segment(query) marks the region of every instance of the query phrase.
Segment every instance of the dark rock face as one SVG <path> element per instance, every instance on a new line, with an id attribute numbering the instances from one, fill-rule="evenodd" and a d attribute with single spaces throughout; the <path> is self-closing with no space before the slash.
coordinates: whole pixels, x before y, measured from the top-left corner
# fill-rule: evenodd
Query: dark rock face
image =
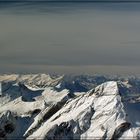
<path id="1" fill-rule="evenodd" d="M 6 135 L 5 131 L 1 129 L 0 130 L 0 139 L 5 137 Z"/>
<path id="2" fill-rule="evenodd" d="M 38 114 L 42 111 L 39 109 L 35 109 L 32 113 L 32 115 Z"/>
<path id="3" fill-rule="evenodd" d="M 7 134 L 11 134 L 15 129 L 16 123 L 15 125 L 16 120 L 10 111 L 7 111 L 0 114 L 0 138 L 6 138 Z"/>
<path id="4" fill-rule="evenodd" d="M 131 124 L 129 122 L 125 122 L 121 124 L 116 128 L 112 137 L 111 140 L 114 140 L 121 137 L 124 132 L 130 128 Z"/>
<path id="5" fill-rule="evenodd" d="M 73 139 L 72 125 L 71 124 L 67 122 L 64 122 L 59 125 L 54 133 L 54 139 L 62 139 L 60 138 L 64 139 L 65 137 L 70 140 L 71 139 Z"/>
<path id="6" fill-rule="evenodd" d="M 76 140 L 80 139 L 80 130 L 79 133 L 75 134 L 74 135 L 73 128 L 78 124 L 73 120 L 69 121 L 71 122 L 62 122 L 61 124 L 57 125 L 54 126 L 53 130 L 50 130 L 48 134 L 47 135 L 46 139 L 49 140 L 59 140 L 59 139 L 63 140 L 67 139 L 68 140 L 73 140 L 77 139 Z"/>
<path id="7" fill-rule="evenodd" d="M 4 128 L 6 133 L 12 133 L 14 130 L 15 129 L 13 124 L 9 123 L 5 125 Z"/>

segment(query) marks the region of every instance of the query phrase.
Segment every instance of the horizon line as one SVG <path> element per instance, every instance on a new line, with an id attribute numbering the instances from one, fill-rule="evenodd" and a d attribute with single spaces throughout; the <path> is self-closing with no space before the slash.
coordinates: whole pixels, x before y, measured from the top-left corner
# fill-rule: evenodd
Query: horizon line
<path id="1" fill-rule="evenodd" d="M 15 2 L 19 3 L 24 2 L 28 2 L 26 3 L 31 2 L 38 2 L 36 3 L 43 2 L 41 3 L 46 2 L 46 3 L 49 2 L 81 2 L 82 4 L 82 2 L 86 3 L 86 2 L 101 3 L 137 3 L 138 2 L 139 4 L 140 0 L 0 0 L 1 3 Z"/>

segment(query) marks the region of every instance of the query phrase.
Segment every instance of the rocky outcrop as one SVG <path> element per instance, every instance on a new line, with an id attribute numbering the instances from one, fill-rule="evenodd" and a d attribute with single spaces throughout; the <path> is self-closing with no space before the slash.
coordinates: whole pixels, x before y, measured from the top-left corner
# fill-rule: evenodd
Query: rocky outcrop
<path id="1" fill-rule="evenodd" d="M 16 128 L 16 120 L 12 113 L 10 111 L 6 111 L 0 114 L 0 139 L 4 138 L 3 139 L 5 138 L 13 132 Z"/>
<path id="2" fill-rule="evenodd" d="M 129 129 L 130 129 L 131 125 L 131 124 L 127 122 L 123 122 L 125 123 L 120 124 L 115 130 L 111 139 L 112 140 L 113 140 L 117 139 L 121 137 L 123 133 Z"/>

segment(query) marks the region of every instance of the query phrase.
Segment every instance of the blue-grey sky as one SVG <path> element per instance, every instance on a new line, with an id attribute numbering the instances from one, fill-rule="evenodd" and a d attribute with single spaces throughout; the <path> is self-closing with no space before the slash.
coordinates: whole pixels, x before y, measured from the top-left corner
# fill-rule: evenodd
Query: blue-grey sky
<path id="1" fill-rule="evenodd" d="M 94 4 L 85 3 L 85 4 L 72 4 L 45 4 L 47 5 L 18 4 L 10 6 L 5 5 L 0 7 L 0 73 L 11 72 L 21 72 L 25 73 L 30 72 L 41 72 L 76 73 L 87 73 L 128 74 L 139 74 L 140 70 L 140 9 L 140 3 L 114 4 L 110 3 Z"/>

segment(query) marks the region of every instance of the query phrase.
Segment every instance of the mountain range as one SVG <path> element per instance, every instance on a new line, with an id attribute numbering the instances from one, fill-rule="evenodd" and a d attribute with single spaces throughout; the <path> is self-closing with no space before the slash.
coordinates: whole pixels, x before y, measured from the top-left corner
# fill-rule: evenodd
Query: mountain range
<path id="1" fill-rule="evenodd" d="M 60 139 L 64 140 L 67 139 L 71 140 L 90 139 L 140 139 L 140 117 L 139 119 L 140 111 L 140 78 L 135 76 L 121 76 L 113 75 L 115 76 L 99 75 L 58 75 L 40 74 L 36 74 L 20 75 L 16 74 L 6 75 L 0 75 L 0 139 L 37 139 L 56 140 Z"/>

